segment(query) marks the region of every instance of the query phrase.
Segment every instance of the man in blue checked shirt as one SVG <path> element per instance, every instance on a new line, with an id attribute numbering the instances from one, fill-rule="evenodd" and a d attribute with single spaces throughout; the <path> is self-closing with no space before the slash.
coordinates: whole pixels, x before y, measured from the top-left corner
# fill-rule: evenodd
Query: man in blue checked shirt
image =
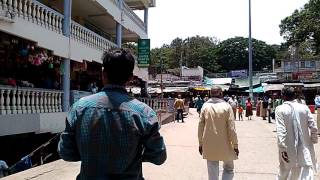
<path id="1" fill-rule="evenodd" d="M 129 51 L 121 49 L 106 53 L 103 58 L 103 79 L 105 86 L 101 92 L 81 99 L 73 105 L 67 117 L 65 130 L 61 135 L 60 141 L 58 147 L 59 155 L 66 161 L 81 161 L 81 168 L 80 173 L 77 178 L 79 180 L 143 180 L 142 169 L 142 162 L 150 162 L 157 165 L 161 165 L 166 159 L 166 150 L 163 138 L 159 132 L 160 125 L 157 120 L 156 113 L 147 105 L 129 96 L 125 88 L 125 84 L 132 78 L 135 61 L 133 57 Z"/>

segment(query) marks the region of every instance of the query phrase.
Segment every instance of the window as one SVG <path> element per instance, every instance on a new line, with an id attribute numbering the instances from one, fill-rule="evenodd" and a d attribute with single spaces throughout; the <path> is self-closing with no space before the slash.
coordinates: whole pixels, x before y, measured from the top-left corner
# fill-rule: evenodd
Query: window
<path id="1" fill-rule="evenodd" d="M 310 68 L 315 68 L 316 66 L 316 65 L 315 61 L 311 61 L 310 64 Z"/>
<path id="2" fill-rule="evenodd" d="M 305 68 L 305 62 L 303 61 L 301 62 L 300 63 L 300 68 Z"/>

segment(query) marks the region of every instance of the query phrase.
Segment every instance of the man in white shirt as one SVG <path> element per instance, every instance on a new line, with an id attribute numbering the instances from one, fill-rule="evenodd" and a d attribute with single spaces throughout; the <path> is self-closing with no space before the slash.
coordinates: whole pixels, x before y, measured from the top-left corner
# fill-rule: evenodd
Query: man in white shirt
<path id="1" fill-rule="evenodd" d="M 236 113 L 237 115 L 236 111 L 237 113 L 238 102 L 234 95 L 232 95 L 232 96 L 228 101 L 228 102 L 231 106 L 233 111 L 234 116 L 234 120 L 236 120 Z"/>
<path id="2" fill-rule="evenodd" d="M 314 144 L 318 142 L 317 131 L 316 123 L 310 110 L 307 106 L 296 102 L 294 102 L 295 96 L 294 88 L 290 87 L 285 87 L 282 91 L 282 95 L 285 101 L 284 104 L 277 107 L 275 112 L 276 118 L 277 136 L 279 152 L 280 170 L 279 174 L 277 178 L 279 180 L 314 180 L 314 170 L 316 170 L 316 157 L 314 149 Z"/>

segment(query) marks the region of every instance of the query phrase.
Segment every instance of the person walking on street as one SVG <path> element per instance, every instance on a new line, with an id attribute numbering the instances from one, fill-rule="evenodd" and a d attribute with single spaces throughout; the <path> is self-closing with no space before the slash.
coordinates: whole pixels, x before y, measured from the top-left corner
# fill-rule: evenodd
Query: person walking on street
<path id="1" fill-rule="evenodd" d="M 242 120 L 243 122 L 243 107 L 240 105 L 239 104 L 238 111 L 239 117 L 239 121 Z"/>
<path id="2" fill-rule="evenodd" d="M 316 159 L 314 147 L 314 144 L 318 142 L 317 131 L 316 123 L 310 110 L 307 106 L 296 102 L 294 102 L 295 96 L 294 88 L 290 87 L 285 87 L 282 91 L 282 95 L 285 100 L 284 104 L 277 107 L 275 112 L 276 118 L 276 124 L 280 166 L 279 167 L 279 175 L 277 176 L 277 180 L 314 180 L 314 172 L 317 166 L 316 163 Z"/>
<path id="3" fill-rule="evenodd" d="M 239 154 L 238 146 L 238 142 L 237 135 L 235 127 L 234 116 L 232 107 L 228 103 L 224 101 L 221 87 L 214 86 L 211 90 L 211 94 L 212 98 L 207 101 L 203 106 L 200 117 L 198 128 L 199 152 L 207 162 L 207 166 L 208 170 L 209 180 L 219 180 L 219 161 L 223 161 L 223 171 L 222 180 L 229 180 L 233 179 L 234 173 L 234 165 L 233 161 L 237 159 Z"/>
<path id="4" fill-rule="evenodd" d="M 234 118 L 236 121 L 236 116 L 237 112 L 238 102 L 236 98 L 235 99 L 235 95 L 231 95 L 233 96 L 228 100 L 228 102 L 231 106 L 234 114 Z"/>
<path id="5" fill-rule="evenodd" d="M 249 97 L 246 102 L 246 112 L 245 116 L 248 117 L 248 120 L 252 120 L 251 117 L 253 114 L 253 110 L 252 105 L 251 98 Z"/>
<path id="6" fill-rule="evenodd" d="M 268 99 L 268 104 L 267 108 L 268 112 L 268 123 L 272 123 L 271 120 L 271 116 L 273 104 L 273 101 L 271 97 Z"/>
<path id="7" fill-rule="evenodd" d="M 202 107 L 204 103 L 204 101 L 201 97 L 199 94 L 195 100 L 195 109 L 196 107 L 198 114 L 199 112 L 199 116 L 200 116 L 200 112 Z"/>
<path id="8" fill-rule="evenodd" d="M 261 106 L 260 107 L 260 116 L 264 119 L 262 120 L 266 120 L 267 114 L 268 103 L 268 99 L 265 95 L 265 97 L 263 97 Z"/>
<path id="9" fill-rule="evenodd" d="M 134 58 L 128 50 L 121 49 L 105 53 L 103 57 L 103 81 L 105 86 L 100 92 L 93 95 L 82 98 L 73 105 L 67 116 L 65 130 L 61 135 L 58 147 L 58 151 L 61 158 L 66 161 L 81 161 L 81 168 L 76 180 L 93 179 L 128 179 L 143 180 L 142 167 L 142 162 L 150 162 L 157 165 L 164 163 L 166 159 L 166 150 L 163 138 L 159 132 L 160 125 L 155 111 L 145 104 L 129 96 L 125 88 L 125 84 L 132 78 L 135 62 Z"/>
<path id="10" fill-rule="evenodd" d="M 259 117 L 260 115 L 260 107 L 262 103 L 261 98 L 259 97 L 256 104 L 256 116 Z"/>
<path id="11" fill-rule="evenodd" d="M 184 120 L 183 114 L 184 110 L 184 101 L 181 97 L 181 95 L 178 95 L 178 97 L 175 101 L 174 103 L 174 107 L 177 113 L 176 118 L 178 123 L 179 121 L 180 120 L 181 120 L 183 124 Z"/>
<path id="12" fill-rule="evenodd" d="M 317 126 L 319 131 L 320 127 L 320 95 L 316 95 L 314 102 L 315 102 L 315 106 L 317 110 Z M 320 131 L 318 133 L 320 136 Z"/>

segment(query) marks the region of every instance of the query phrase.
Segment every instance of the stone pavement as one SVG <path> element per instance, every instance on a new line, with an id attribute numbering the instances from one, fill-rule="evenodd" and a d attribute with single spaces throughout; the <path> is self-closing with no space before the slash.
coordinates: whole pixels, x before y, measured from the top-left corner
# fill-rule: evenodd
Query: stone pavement
<path id="1" fill-rule="evenodd" d="M 197 128 L 198 124 L 198 113 L 192 108 L 185 123 L 172 123 L 162 126 L 161 132 L 164 137 L 167 146 L 168 158 L 164 165 L 158 166 L 147 163 L 144 164 L 143 170 L 146 180 L 208 180 L 207 176 L 206 161 L 202 159 L 198 152 Z M 240 157 L 235 162 L 235 180 L 274 180 L 278 170 L 278 158 L 276 142 L 275 124 L 270 124 L 254 116 L 252 121 L 236 121 L 236 125 L 239 141 Z M 41 180 L 73 180 L 79 172 L 79 167 L 80 163 L 69 163 L 59 160 L 54 162 L 19 173 L 2 179 L 7 180 L 20 180 L 24 179 Z M 320 144 L 316 144 L 316 148 L 318 159 L 320 159 Z M 317 180 L 320 180 L 319 175 Z"/>
<path id="2" fill-rule="evenodd" d="M 185 123 L 172 123 L 169 125 L 162 127 L 161 132 L 164 136 L 168 151 L 168 160 L 161 166 L 157 166 L 150 164 L 144 164 L 144 175 L 147 180 L 208 180 L 206 165 L 206 161 L 202 159 L 198 152 L 197 128 L 198 122 L 198 113 L 192 108 Z M 275 179 L 278 169 L 278 157 L 276 141 L 275 124 L 270 124 L 257 117 L 253 117 L 253 121 L 236 121 L 236 126 L 238 135 L 240 155 L 238 160 L 235 161 L 235 180 L 271 180 Z M 318 143 L 316 147 L 318 159 L 320 159 L 320 146 Z"/>

